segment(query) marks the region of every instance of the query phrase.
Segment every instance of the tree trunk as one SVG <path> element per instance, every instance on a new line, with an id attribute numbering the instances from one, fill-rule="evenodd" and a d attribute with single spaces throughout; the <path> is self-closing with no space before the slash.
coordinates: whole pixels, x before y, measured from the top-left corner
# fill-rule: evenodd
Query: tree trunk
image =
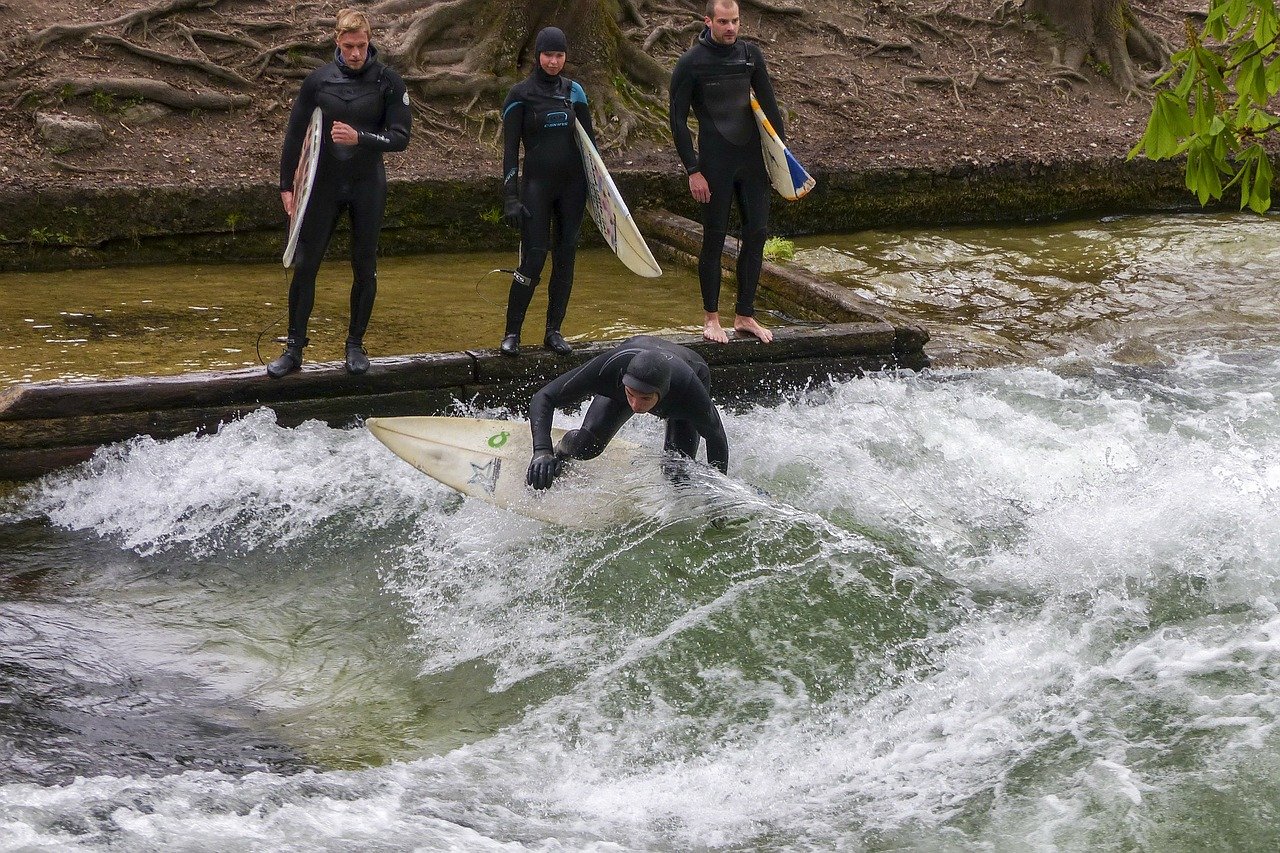
<path id="1" fill-rule="evenodd" d="M 454 130 L 457 115 L 479 118 L 495 117 L 507 89 L 534 67 L 533 48 L 538 31 L 547 25 L 564 29 L 568 42 L 567 74 L 586 89 L 602 140 L 621 146 L 637 128 L 661 133 L 669 73 L 641 47 L 649 28 L 640 14 L 646 0 L 380 0 L 367 9 L 381 58 L 402 74 L 421 107 L 423 125 L 439 124 L 446 133 Z M 265 77 L 295 78 L 332 57 L 332 18 L 266 23 L 245 7 L 219 14 L 215 30 L 189 24 L 222 0 L 151 0 L 151 5 L 122 16 L 58 23 L 33 33 L 19 33 L 0 41 L 0 66 L 13 67 L 18 63 L 4 60 L 12 51 L 24 55 L 77 39 L 122 51 L 131 57 L 189 69 L 193 74 L 249 88 Z M 134 82 L 135 95 L 171 103 L 176 96 L 159 81 Z M 238 94 L 225 97 L 231 107 L 245 106 L 248 100 Z M 698 12 L 690 5 L 687 18 L 696 22 Z M 102 84 L 87 91 L 114 91 Z M 70 92 L 81 94 L 82 80 Z M 267 44 L 259 33 L 273 37 Z"/>
<path id="2" fill-rule="evenodd" d="M 618 0 L 438 0 L 434 2 L 387 1 L 371 8 L 371 19 L 386 58 L 429 103 L 442 97 L 469 99 L 464 108 L 469 110 L 482 100 L 496 107 L 506 90 L 535 67 L 534 44 L 539 29 L 552 25 L 564 30 L 568 44 L 566 74 L 583 85 L 603 133 L 622 145 L 637 126 L 649 123 L 628 101 L 658 105 L 669 74 L 640 48 L 629 43 L 620 26 L 625 14 Z M 628 6 L 627 15 L 634 14 L 634 6 Z M 619 82 L 628 91 L 619 93 Z"/>
<path id="3" fill-rule="evenodd" d="M 1166 43 L 1138 20 L 1134 14 L 1128 0 L 1024 0 L 1021 9 L 1025 16 L 1041 20 L 1057 33 L 1063 43 L 1054 52 L 1054 65 L 1069 73 L 1078 74 L 1086 60 L 1093 58 L 1123 92 L 1140 89 L 1139 77 L 1149 77 L 1140 72 L 1139 65 L 1150 66 L 1156 72 L 1167 65 L 1170 52 Z"/>

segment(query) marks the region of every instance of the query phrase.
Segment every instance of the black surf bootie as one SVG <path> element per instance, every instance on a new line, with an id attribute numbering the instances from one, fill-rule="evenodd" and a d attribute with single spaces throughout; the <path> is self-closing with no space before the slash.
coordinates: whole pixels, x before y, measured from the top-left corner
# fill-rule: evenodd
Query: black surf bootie
<path id="1" fill-rule="evenodd" d="M 519 353 L 520 335 L 512 333 L 505 336 L 502 341 L 499 348 L 502 355 L 510 357 L 516 357 Z"/>
<path id="2" fill-rule="evenodd" d="M 300 369 L 303 362 L 302 350 L 309 343 L 308 339 L 298 340 L 290 337 L 286 342 L 285 348 L 281 355 L 267 365 L 267 373 L 270 378 L 277 379 L 285 376 Z"/>
<path id="3" fill-rule="evenodd" d="M 362 375 L 369 369 L 370 363 L 365 350 L 361 341 L 348 338 L 345 345 L 345 365 L 347 372 L 353 375 Z"/>
<path id="4" fill-rule="evenodd" d="M 553 329 L 547 331 L 544 341 L 544 346 L 557 354 L 562 356 L 569 355 L 573 352 L 572 346 L 567 343 L 559 331 Z"/>

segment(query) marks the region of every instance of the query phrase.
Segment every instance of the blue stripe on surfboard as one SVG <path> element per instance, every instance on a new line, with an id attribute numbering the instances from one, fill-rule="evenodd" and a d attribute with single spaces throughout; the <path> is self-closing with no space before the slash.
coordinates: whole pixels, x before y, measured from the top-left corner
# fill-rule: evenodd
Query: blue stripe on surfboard
<path id="1" fill-rule="evenodd" d="M 804 189 L 812 178 L 792 154 L 789 149 L 784 149 L 785 157 L 793 185 L 797 191 Z"/>

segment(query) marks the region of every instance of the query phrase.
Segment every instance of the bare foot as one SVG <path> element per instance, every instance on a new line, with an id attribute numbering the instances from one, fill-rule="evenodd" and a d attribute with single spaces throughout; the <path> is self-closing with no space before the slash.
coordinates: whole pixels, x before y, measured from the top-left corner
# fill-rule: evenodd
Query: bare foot
<path id="1" fill-rule="evenodd" d="M 728 343 L 728 335 L 723 329 L 720 324 L 719 317 L 715 315 L 707 315 L 704 321 L 703 338 L 709 341 L 719 343 Z"/>
<path id="2" fill-rule="evenodd" d="M 735 317 L 734 328 L 735 332 L 739 334 L 747 334 L 755 336 L 763 343 L 770 343 L 773 339 L 773 333 L 767 328 L 761 325 L 752 317 L 738 315 Z"/>

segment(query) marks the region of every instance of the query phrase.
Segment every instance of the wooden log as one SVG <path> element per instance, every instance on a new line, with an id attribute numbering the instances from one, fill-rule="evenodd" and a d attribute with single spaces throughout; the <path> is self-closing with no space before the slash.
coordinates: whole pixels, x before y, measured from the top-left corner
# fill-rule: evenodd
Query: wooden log
<path id="1" fill-rule="evenodd" d="M 731 404 L 777 398 L 780 389 L 802 387 L 831 375 L 848 376 L 889 368 L 920 369 L 928 364 L 922 351 L 916 359 L 894 351 L 896 330 L 885 322 L 870 322 L 808 327 L 776 327 L 774 342 L 765 346 L 753 337 L 731 337 L 729 344 L 714 344 L 694 335 L 662 336 L 697 351 L 711 366 L 713 390 L 717 402 Z M 617 341 L 578 347 L 570 358 L 540 352 L 515 359 L 492 360 L 478 363 L 478 378 L 487 380 L 464 389 L 465 398 L 482 407 L 503 407 L 519 413 L 526 412 L 531 396 L 549 380 L 615 346 Z M 536 361 L 537 366 L 518 371 L 519 364 Z"/>
<path id="2" fill-rule="evenodd" d="M 109 444 L 144 434 L 162 440 L 190 433 L 216 432 L 220 426 L 265 406 L 256 402 L 234 405 L 149 410 L 101 415 L 89 414 L 68 417 L 42 418 L 0 422 L 0 450 Z M 307 420 L 319 420 L 336 427 L 348 426 L 363 417 L 447 410 L 464 392 L 462 385 L 450 388 L 433 388 L 381 394 L 305 399 L 277 403 L 271 406 L 283 426 L 295 426 Z"/>
<path id="3" fill-rule="evenodd" d="M 0 449 L 0 481 L 22 481 L 36 478 L 53 471 L 81 463 L 91 458 L 99 446 L 95 444 L 73 447 L 14 449 Z"/>
<path id="4" fill-rule="evenodd" d="M 578 347 L 570 358 L 533 347 L 516 359 L 502 357 L 494 350 L 376 359 L 368 374 L 352 378 L 338 364 L 310 365 L 283 380 L 269 380 L 257 369 L 79 383 L 43 383 L 11 387 L 0 394 L 0 479 L 27 478 L 88 458 L 93 448 L 139 436 L 166 439 L 193 433 L 213 433 L 226 423 L 268 405 L 284 427 L 315 419 L 342 428 L 364 417 L 450 413 L 461 402 L 525 412 L 532 395 L 549 380 L 616 346 L 616 342 L 597 342 Z M 773 343 L 765 346 L 753 337 L 733 338 L 728 345 L 710 343 L 693 334 L 668 337 L 699 352 L 712 367 L 715 396 L 720 403 L 772 399 L 816 381 L 885 368 L 923 366 L 923 351 L 915 364 L 894 349 L 898 329 L 878 320 L 811 327 L 779 327 Z"/>
<path id="5" fill-rule="evenodd" d="M 235 404 L 274 405 L 300 399 L 383 394 L 415 389 L 458 387 L 474 380 L 474 357 L 466 353 L 445 353 L 402 357 L 372 359 L 369 372 L 360 377 L 347 374 L 341 362 L 306 364 L 299 372 L 278 380 L 269 379 L 262 368 L 202 372 L 162 377 L 138 377 L 87 382 L 52 382 L 13 386 L 0 393 L 0 421 L 68 417 L 89 413 L 104 414 Z"/>

